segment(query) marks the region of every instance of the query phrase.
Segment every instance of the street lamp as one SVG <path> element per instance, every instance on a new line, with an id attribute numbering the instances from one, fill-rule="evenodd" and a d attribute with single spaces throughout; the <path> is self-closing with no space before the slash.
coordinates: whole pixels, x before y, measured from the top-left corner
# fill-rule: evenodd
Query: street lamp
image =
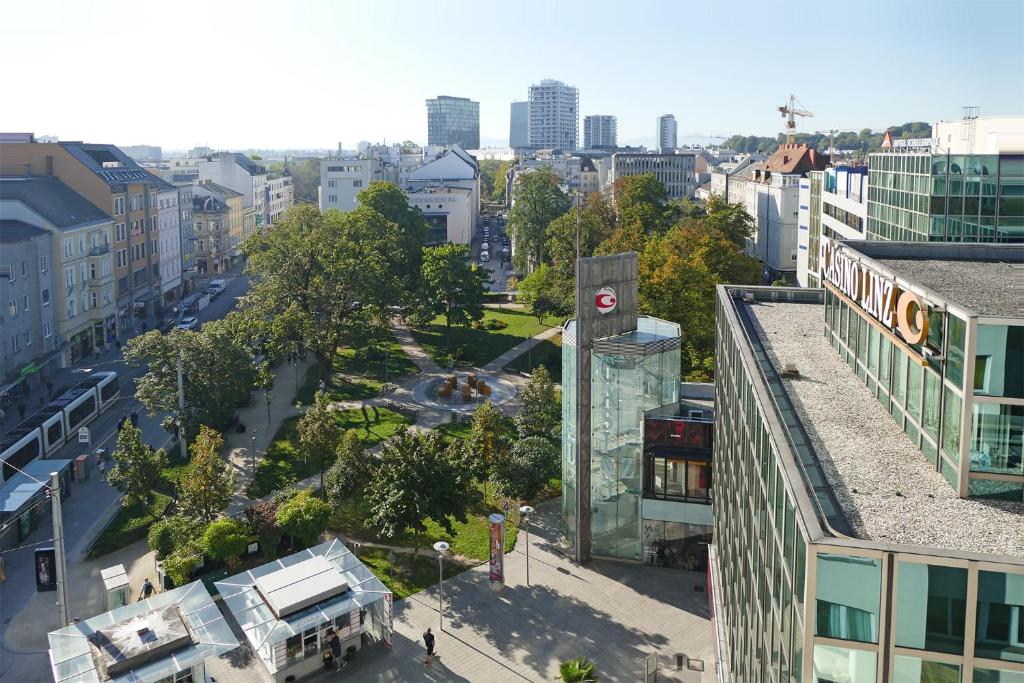
<path id="1" fill-rule="evenodd" d="M 252 471 L 254 478 L 256 473 L 256 436 L 259 430 L 253 429 L 251 435 L 251 447 L 250 452 L 252 467 Z"/>
<path id="2" fill-rule="evenodd" d="M 519 511 L 526 526 L 526 553 L 526 585 L 530 587 L 529 570 L 529 517 L 535 512 L 534 508 L 528 505 L 524 505 L 519 508 Z"/>
<path id="3" fill-rule="evenodd" d="M 443 632 L 443 558 L 449 552 L 450 544 L 444 541 L 439 541 L 433 544 L 434 550 L 438 553 L 439 575 L 439 630 Z"/>
<path id="4" fill-rule="evenodd" d="M 271 425 L 271 414 L 272 392 L 271 388 L 268 387 L 265 391 L 265 398 L 267 410 L 268 424 L 268 430 Z"/>

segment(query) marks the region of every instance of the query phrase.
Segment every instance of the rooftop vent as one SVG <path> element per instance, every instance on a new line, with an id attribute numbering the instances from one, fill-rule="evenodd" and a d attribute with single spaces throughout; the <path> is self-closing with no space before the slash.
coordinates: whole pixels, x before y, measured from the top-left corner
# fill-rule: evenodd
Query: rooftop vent
<path id="1" fill-rule="evenodd" d="M 752 304 L 755 300 L 753 293 L 748 292 L 744 292 L 742 296 L 743 303 L 748 303 Z"/>
<path id="2" fill-rule="evenodd" d="M 795 363 L 785 363 L 781 374 L 783 378 L 800 378 L 800 373 Z"/>

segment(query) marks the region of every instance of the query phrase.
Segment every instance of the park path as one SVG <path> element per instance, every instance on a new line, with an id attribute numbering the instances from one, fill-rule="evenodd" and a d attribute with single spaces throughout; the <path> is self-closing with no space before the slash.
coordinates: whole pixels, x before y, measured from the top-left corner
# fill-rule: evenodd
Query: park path
<path id="1" fill-rule="evenodd" d="M 402 322 L 395 320 L 390 329 L 393 336 L 406 354 L 420 370 L 422 374 L 433 375 L 444 371 L 434 360 L 416 341 L 409 328 Z"/>
<path id="2" fill-rule="evenodd" d="M 539 344 L 562 333 L 561 327 L 551 327 L 525 340 L 514 347 L 503 353 L 485 365 L 482 370 L 489 373 L 502 372 L 507 365 Z"/>

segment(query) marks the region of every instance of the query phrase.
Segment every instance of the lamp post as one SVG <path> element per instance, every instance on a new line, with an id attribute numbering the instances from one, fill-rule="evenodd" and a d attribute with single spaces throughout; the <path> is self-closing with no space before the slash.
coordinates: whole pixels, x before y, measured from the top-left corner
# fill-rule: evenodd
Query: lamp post
<path id="1" fill-rule="evenodd" d="M 439 630 L 443 632 L 443 557 L 449 552 L 450 544 L 444 541 L 439 541 L 433 544 L 433 548 L 438 554 L 439 576 Z"/>
<path id="2" fill-rule="evenodd" d="M 252 469 L 253 476 L 255 477 L 256 471 L 256 436 L 259 430 L 253 429 L 251 435 L 251 444 L 250 453 Z"/>
<path id="3" fill-rule="evenodd" d="M 525 543 L 526 549 L 525 553 L 526 557 L 526 585 L 530 587 L 529 568 L 529 522 L 530 516 L 535 512 L 534 508 L 528 505 L 524 505 L 519 508 L 519 511 L 526 526 L 526 539 Z"/>
<path id="4" fill-rule="evenodd" d="M 267 410 L 268 424 L 268 430 L 271 425 L 271 414 L 272 392 L 271 388 L 268 387 L 265 391 L 265 398 Z"/>

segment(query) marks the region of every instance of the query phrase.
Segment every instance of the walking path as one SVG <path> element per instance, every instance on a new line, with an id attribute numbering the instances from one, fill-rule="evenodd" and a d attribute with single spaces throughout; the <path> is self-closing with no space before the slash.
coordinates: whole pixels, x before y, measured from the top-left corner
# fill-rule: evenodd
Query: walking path
<path id="1" fill-rule="evenodd" d="M 485 365 L 482 370 L 489 373 L 502 372 L 507 365 L 539 344 L 546 340 L 551 339 L 561 334 L 561 328 L 557 327 L 547 329 L 520 343 L 497 357 Z"/>
<path id="2" fill-rule="evenodd" d="M 403 323 L 396 321 L 391 326 L 391 333 L 406 354 L 424 374 L 430 375 L 442 373 L 444 371 L 434 360 L 416 341 L 409 328 Z"/>

